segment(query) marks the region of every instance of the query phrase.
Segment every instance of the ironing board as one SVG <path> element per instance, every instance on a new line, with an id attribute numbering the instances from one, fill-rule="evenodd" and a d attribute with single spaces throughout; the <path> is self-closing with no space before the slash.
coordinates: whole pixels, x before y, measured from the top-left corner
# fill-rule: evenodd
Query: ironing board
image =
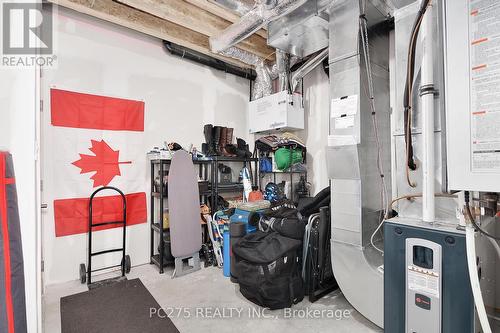
<path id="1" fill-rule="evenodd" d="M 17 195 L 16 189 L 12 156 L 7 152 L 0 151 L 0 332 L 26 332 L 27 328 L 26 319 L 25 289 L 23 265 L 23 257 Z M 27 222 L 34 223 L 34 221 L 24 221 Z"/>
<path id="2" fill-rule="evenodd" d="M 184 151 L 178 150 L 173 156 L 168 177 L 168 197 L 171 243 L 171 252 L 175 259 L 175 269 L 172 277 L 181 276 L 195 271 L 201 268 L 199 256 L 199 251 L 202 245 L 202 232 L 200 223 L 199 196 L 199 191 L 197 177 L 191 155 Z M 190 264 L 185 264 L 186 258 Z"/>

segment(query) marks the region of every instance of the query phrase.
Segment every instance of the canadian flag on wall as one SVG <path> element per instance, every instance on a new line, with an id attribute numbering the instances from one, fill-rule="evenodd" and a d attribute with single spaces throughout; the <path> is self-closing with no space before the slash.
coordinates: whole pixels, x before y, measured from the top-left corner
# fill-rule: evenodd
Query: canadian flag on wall
<path id="1" fill-rule="evenodd" d="M 116 187 L 126 194 L 127 208 L 127 225 L 139 224 L 147 221 L 146 195 L 144 191 L 145 181 L 145 165 L 142 147 L 144 128 L 144 102 L 124 99 L 86 94 L 56 89 L 51 89 L 51 113 L 52 147 L 46 147 L 55 151 L 55 159 L 52 164 L 57 173 L 54 186 L 56 193 L 54 203 L 55 232 L 58 237 L 88 232 L 88 219 L 89 197 L 98 188 L 104 186 Z M 103 195 L 93 199 L 93 223 L 117 221 L 122 220 L 122 208 L 121 197 L 115 192 L 102 191 Z M 106 229 L 120 226 L 107 225 L 99 228 Z"/>

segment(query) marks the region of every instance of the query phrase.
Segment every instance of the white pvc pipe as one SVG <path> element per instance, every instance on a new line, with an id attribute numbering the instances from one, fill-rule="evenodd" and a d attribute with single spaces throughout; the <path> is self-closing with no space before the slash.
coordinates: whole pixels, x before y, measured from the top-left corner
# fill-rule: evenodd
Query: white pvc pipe
<path id="1" fill-rule="evenodd" d="M 491 328 L 489 324 L 488 318 L 483 299 L 480 287 L 480 283 L 477 270 L 476 261 L 475 238 L 475 232 L 472 226 L 466 226 L 466 247 L 468 268 L 470 281 L 475 304 L 480 323 L 484 333 L 492 333 Z"/>
<path id="2" fill-rule="evenodd" d="M 423 118 L 422 128 L 423 148 L 422 168 L 423 172 L 423 222 L 435 222 L 435 188 L 434 181 L 435 177 L 434 148 L 435 144 L 434 139 L 434 92 L 425 91 L 425 87 L 430 87 L 434 86 L 433 67 L 433 9 L 431 3 L 427 9 L 422 25 L 423 45 L 423 57 L 421 71 L 421 85 L 424 89 L 421 98 L 421 107 Z"/>

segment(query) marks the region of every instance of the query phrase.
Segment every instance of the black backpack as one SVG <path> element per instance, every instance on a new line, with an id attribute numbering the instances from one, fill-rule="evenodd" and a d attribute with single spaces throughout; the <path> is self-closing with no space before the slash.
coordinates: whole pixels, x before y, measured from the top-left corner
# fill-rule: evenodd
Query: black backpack
<path id="1" fill-rule="evenodd" d="M 298 251 L 302 245 L 302 241 L 285 237 L 276 232 L 267 233 L 258 231 L 247 235 L 234 245 L 232 250 L 235 257 L 235 266 L 242 295 L 254 303 L 272 310 L 288 308 L 304 299 L 303 281 L 299 269 L 300 265 Z"/>

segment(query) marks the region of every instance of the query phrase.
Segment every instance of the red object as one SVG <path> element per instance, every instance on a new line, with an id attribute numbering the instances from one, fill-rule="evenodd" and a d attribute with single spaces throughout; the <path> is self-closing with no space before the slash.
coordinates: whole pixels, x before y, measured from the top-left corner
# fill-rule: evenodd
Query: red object
<path id="1" fill-rule="evenodd" d="M 6 185 L 15 183 L 13 178 L 5 178 L 6 172 L 6 164 L 5 153 L 0 153 L 0 205 L 2 236 L 4 257 L 5 285 L 5 301 L 7 316 L 7 321 L 8 333 L 14 333 L 14 315 L 12 295 L 11 267 L 10 248 L 10 244 L 8 224 L 7 203 Z"/>
<path id="2" fill-rule="evenodd" d="M 258 200 L 263 200 L 263 196 L 262 192 L 258 190 L 253 190 L 255 191 L 250 192 L 248 199 L 249 202 L 260 201 Z"/>
<path id="3" fill-rule="evenodd" d="M 92 146 L 89 150 L 95 154 L 95 156 L 91 155 L 79 154 L 81 159 L 72 163 L 72 164 L 81 169 L 81 174 L 92 172 L 96 173 L 90 178 L 94 180 L 93 187 L 106 186 L 112 181 L 115 176 L 120 176 L 121 174 L 119 164 L 130 164 L 133 162 L 119 162 L 119 150 L 115 151 L 103 140 L 99 141 L 91 140 Z"/>
<path id="4" fill-rule="evenodd" d="M 51 122 L 53 126 L 90 129 L 110 130 L 121 131 L 144 131 L 144 102 L 124 99 L 101 96 L 67 91 L 56 89 L 51 89 Z"/>
<path id="5" fill-rule="evenodd" d="M 58 237 L 84 233 L 88 233 L 88 220 L 89 198 L 75 198 L 71 199 L 54 200 L 54 211 L 56 236 Z M 122 220 L 123 212 L 122 199 L 120 195 L 114 196 L 96 197 L 93 201 L 93 223 L 120 221 Z M 144 223 L 147 221 L 146 193 L 140 193 L 126 194 L 127 212 L 127 226 Z M 95 231 L 121 227 L 120 225 L 107 225 L 93 228 L 94 232 Z"/>

